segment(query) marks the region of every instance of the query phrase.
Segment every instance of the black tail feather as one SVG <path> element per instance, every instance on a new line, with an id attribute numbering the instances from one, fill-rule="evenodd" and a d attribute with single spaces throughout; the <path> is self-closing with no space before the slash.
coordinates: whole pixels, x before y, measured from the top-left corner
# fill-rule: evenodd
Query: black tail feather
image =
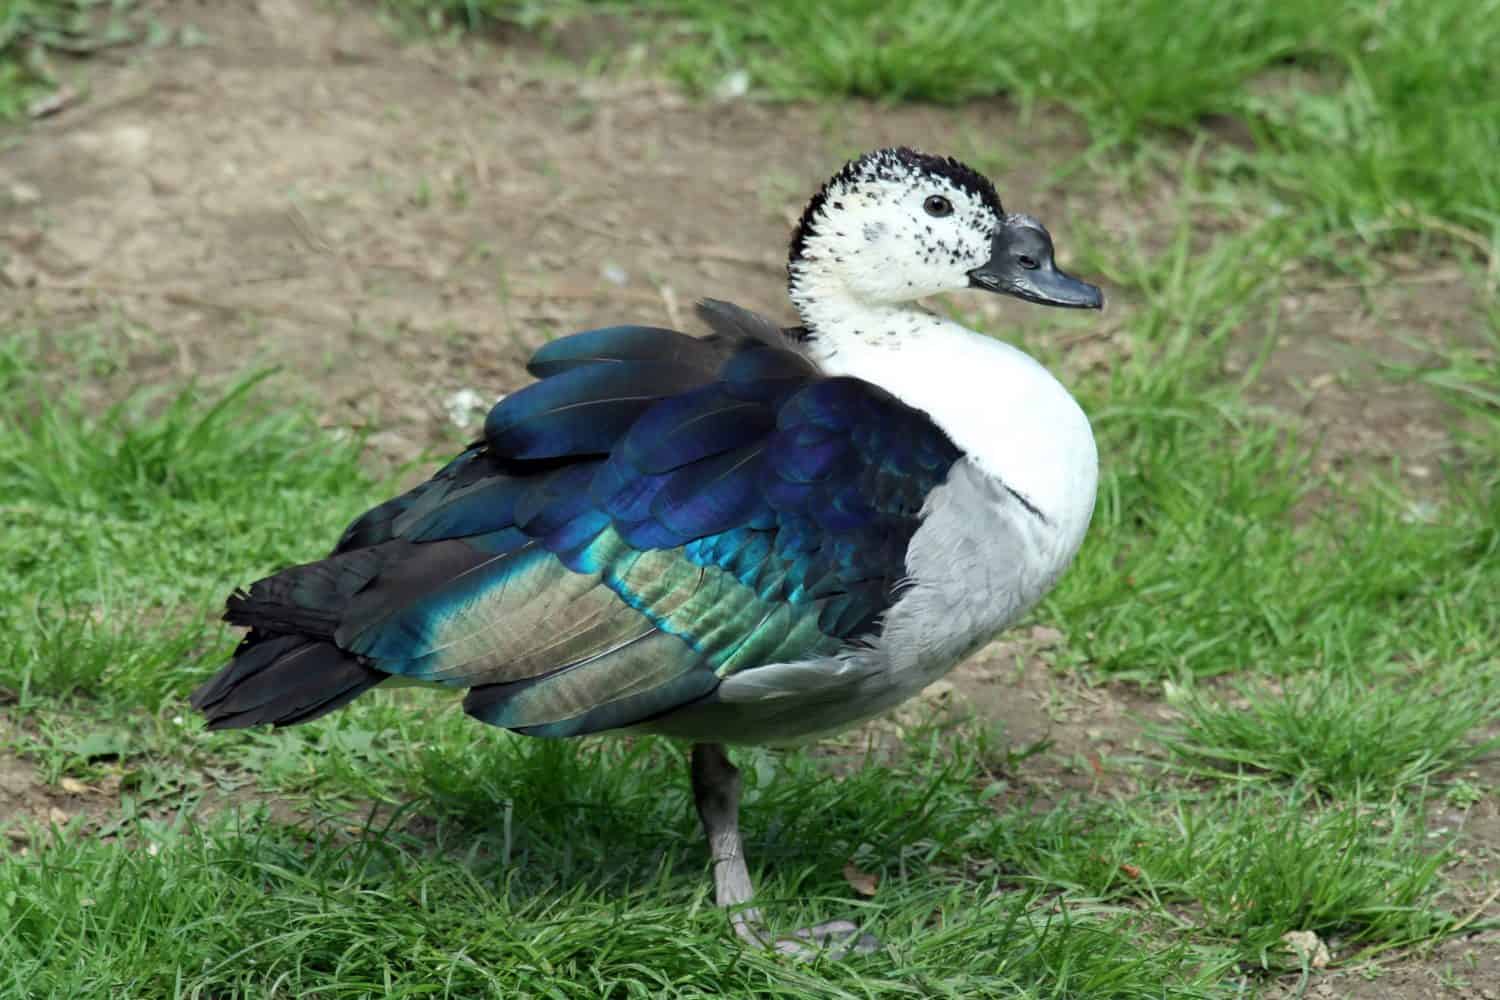
<path id="1" fill-rule="evenodd" d="M 189 702 L 206 716 L 208 729 L 242 728 L 262 724 L 285 726 L 309 721 L 340 708 L 385 679 L 387 675 L 362 664 L 357 656 L 342 651 L 330 641 L 297 635 L 270 636 L 254 632 L 243 641 L 232 660 L 220 672 L 193 692 Z"/>
<path id="2" fill-rule="evenodd" d="M 378 573 L 387 556 L 396 549 L 405 547 L 405 543 L 393 542 L 379 547 L 348 552 L 310 563 L 289 567 L 252 584 L 248 591 L 237 590 L 227 599 L 224 619 L 230 623 L 274 633 L 297 633 L 320 638 L 332 637 L 348 601 Z"/>

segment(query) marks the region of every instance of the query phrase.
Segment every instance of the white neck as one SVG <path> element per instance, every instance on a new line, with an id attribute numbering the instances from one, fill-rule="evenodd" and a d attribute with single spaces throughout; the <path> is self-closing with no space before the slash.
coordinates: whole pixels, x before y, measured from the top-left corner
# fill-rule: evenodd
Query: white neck
<path id="1" fill-rule="evenodd" d="M 801 268 L 794 274 L 792 297 L 813 337 L 807 351 L 823 370 L 832 375 L 851 375 L 881 386 L 912 407 L 925 411 L 979 469 L 1022 497 L 1048 521 L 1068 559 L 1081 541 L 1091 515 L 1097 486 L 1097 451 L 1088 420 L 1072 396 L 1040 363 L 1018 349 L 909 304 L 868 304 L 856 301 L 843 288 Z"/>

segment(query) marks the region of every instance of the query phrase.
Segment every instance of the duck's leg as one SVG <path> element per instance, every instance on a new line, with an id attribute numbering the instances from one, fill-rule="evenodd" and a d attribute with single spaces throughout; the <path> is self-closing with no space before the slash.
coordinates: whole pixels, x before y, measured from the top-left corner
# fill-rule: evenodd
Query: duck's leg
<path id="1" fill-rule="evenodd" d="M 691 752 L 691 779 L 697 811 L 709 844 L 717 905 L 730 910 L 730 920 L 736 934 L 748 944 L 764 946 L 768 943 L 759 909 L 747 906 L 754 893 L 744 856 L 743 845 L 738 826 L 738 812 L 741 784 L 740 772 L 730 761 L 722 744 L 699 743 L 693 746 Z"/>
<path id="2" fill-rule="evenodd" d="M 754 896 L 737 821 L 741 784 L 740 772 L 729 759 L 722 743 L 699 743 L 691 748 L 691 778 L 696 807 L 708 841 L 712 860 L 717 905 L 730 910 L 730 922 L 736 934 L 744 943 L 758 947 L 773 947 L 778 952 L 803 960 L 824 954 L 837 959 L 852 950 L 863 955 L 878 949 L 879 942 L 870 935 L 859 933 L 857 925 L 847 920 L 832 921 L 796 931 L 792 938 L 774 940 L 767 931 L 758 907 L 747 906 Z"/>

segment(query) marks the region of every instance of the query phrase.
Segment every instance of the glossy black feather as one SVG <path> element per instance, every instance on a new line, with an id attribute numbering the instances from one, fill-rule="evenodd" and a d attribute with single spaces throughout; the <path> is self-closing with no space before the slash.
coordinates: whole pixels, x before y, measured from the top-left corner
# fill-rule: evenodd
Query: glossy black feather
<path id="1" fill-rule="evenodd" d="M 278 636 L 252 632 L 241 644 L 230 664 L 192 694 L 189 702 L 206 716 L 208 729 L 242 728 L 261 724 L 290 725 L 305 722 L 338 709 L 387 678 L 387 674 L 367 666 L 329 641 L 294 634 Z"/>
<path id="2" fill-rule="evenodd" d="M 483 442 L 471 446 L 457 456 L 425 482 L 398 496 L 380 504 L 358 517 L 346 529 L 333 550 L 334 554 L 373 546 L 405 534 L 400 521 L 415 509 L 434 509 L 447 498 L 477 482 L 486 482 L 496 469 Z"/>
<path id="3" fill-rule="evenodd" d="M 713 299 L 703 299 L 696 306 L 697 315 L 714 331 L 715 337 L 730 344 L 739 345 L 746 341 L 757 341 L 765 346 L 785 352 L 791 341 L 797 339 L 795 332 L 780 327 L 762 315 L 729 302 Z"/>
<path id="4" fill-rule="evenodd" d="M 607 454 L 620 433 L 656 402 L 698 386 L 706 379 L 704 369 L 673 361 L 646 360 L 625 363 L 603 362 L 568 368 L 556 375 L 530 385 L 504 399 L 492 409 L 485 423 L 485 435 L 490 447 L 498 453 L 518 460 Z"/>
<path id="5" fill-rule="evenodd" d="M 705 341 L 665 328 L 642 326 L 617 326 L 579 333 L 550 342 L 539 349 L 528 362 L 528 371 L 541 380 L 573 369 L 601 362 L 640 361 L 672 362 L 691 365 L 707 372 L 713 368 L 717 354 Z"/>

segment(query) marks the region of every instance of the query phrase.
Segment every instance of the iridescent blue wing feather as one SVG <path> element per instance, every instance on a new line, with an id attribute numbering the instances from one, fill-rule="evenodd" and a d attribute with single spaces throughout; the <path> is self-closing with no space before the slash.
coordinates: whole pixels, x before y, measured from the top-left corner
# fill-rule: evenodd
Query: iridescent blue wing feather
<path id="1" fill-rule="evenodd" d="M 573 335 L 538 350 L 529 367 L 541 380 L 501 400 L 487 417 L 485 436 L 424 484 L 356 519 L 330 558 L 284 571 L 230 598 L 227 618 L 252 629 L 230 666 L 194 696 L 216 725 L 304 721 L 392 675 L 470 688 L 465 708 L 484 721 L 540 735 L 566 735 L 634 724 L 710 696 L 722 677 L 764 665 L 828 656 L 873 633 L 904 579 L 906 552 L 927 494 L 944 480 L 959 451 L 929 419 L 868 382 L 823 376 L 769 321 L 724 303 L 705 303 L 700 312 L 715 332 L 704 339 L 652 327 L 616 327 Z M 305 673 L 314 667 L 328 679 L 326 692 Z"/>

